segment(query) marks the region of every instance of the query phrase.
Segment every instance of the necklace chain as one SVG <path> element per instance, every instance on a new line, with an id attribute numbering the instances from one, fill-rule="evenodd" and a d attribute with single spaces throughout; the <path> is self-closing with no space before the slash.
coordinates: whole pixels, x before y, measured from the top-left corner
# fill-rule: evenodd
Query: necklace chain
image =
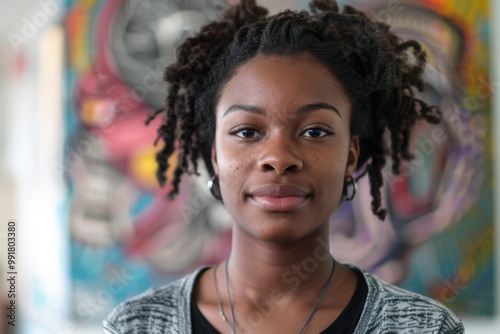
<path id="1" fill-rule="evenodd" d="M 228 327 L 230 331 L 231 334 L 236 334 L 235 332 L 235 328 L 229 324 L 223 310 L 220 299 L 218 289 L 216 276 L 216 272 L 218 265 L 218 264 L 214 267 L 213 274 L 213 278 L 216 296 L 218 307 L 219 309 L 219 313 L 223 321 Z M 233 324 L 234 322 L 234 317 L 233 319 Z"/>
<path id="2" fill-rule="evenodd" d="M 216 270 L 218 266 L 218 264 L 214 267 L 213 274 L 213 278 L 219 313 L 223 321 L 228 327 L 231 334 L 236 334 L 236 324 L 234 312 L 234 308 L 232 302 L 229 287 L 229 278 L 228 265 L 229 257 L 225 264 L 226 286 L 230 310 L 231 310 L 232 324 L 230 324 L 223 310 L 218 290 L 216 274 Z M 302 334 L 308 324 L 316 311 L 325 295 L 332 280 L 336 265 L 336 261 L 332 258 L 333 263 L 332 268 L 326 283 L 310 314 L 302 327 L 299 332 L 299 334 Z"/>

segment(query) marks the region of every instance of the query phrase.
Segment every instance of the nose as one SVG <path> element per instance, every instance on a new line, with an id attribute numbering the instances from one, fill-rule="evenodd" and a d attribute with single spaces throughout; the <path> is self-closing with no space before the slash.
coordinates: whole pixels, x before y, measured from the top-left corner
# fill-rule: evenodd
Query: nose
<path id="1" fill-rule="evenodd" d="M 303 161 L 300 156 L 298 148 L 283 136 L 280 136 L 275 138 L 269 138 L 263 143 L 261 152 L 258 161 L 258 168 L 262 171 L 274 171 L 280 175 L 289 172 L 297 172 L 301 170 L 303 166 Z"/>

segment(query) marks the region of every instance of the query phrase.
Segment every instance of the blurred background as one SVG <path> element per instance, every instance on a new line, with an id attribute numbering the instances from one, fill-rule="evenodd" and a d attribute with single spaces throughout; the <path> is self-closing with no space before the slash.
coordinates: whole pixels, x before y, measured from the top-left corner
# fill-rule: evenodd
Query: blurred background
<path id="1" fill-rule="evenodd" d="M 219 9 L 239 1 L 211 0 L 18 0 L 0 2 L 0 287 L 0 333 L 99 333 L 102 320 L 116 303 L 154 286 L 165 284 L 198 267 L 225 259 L 230 247 L 231 221 L 220 204 L 212 200 L 206 189 L 207 176 L 185 179 L 174 203 L 163 200 L 170 187 L 161 190 L 155 183 L 154 141 L 157 122 L 146 128 L 143 123 L 149 113 L 162 107 L 166 87 L 162 81 L 162 69 L 172 61 L 177 44 L 216 16 Z M 385 222 L 378 221 L 370 212 L 367 179 L 360 182 L 360 192 L 352 203 L 344 204 L 331 219 L 331 251 L 340 261 L 355 263 L 388 281 L 438 300 L 458 314 L 465 322 L 467 333 L 491 333 L 500 330 L 499 256 L 495 241 L 499 239 L 498 198 L 494 180 L 498 177 L 496 134 L 500 129 L 498 111 L 499 67 L 493 56 L 500 52 L 500 3 L 493 1 L 451 1 L 447 0 L 377 1 L 354 0 L 340 2 L 366 10 L 372 17 L 390 24 L 402 39 L 417 39 L 425 45 L 430 61 L 426 75 L 426 99 L 441 108 L 444 115 L 441 125 L 418 124 L 413 134 L 412 145 L 416 156 L 400 176 L 385 174 L 384 201 L 389 213 Z M 9 297 L 7 232 L 9 220 L 16 223 L 15 297 Z M 283 8 L 306 9 L 307 0 L 260 0 L 274 13 Z M 10 311 L 6 306 L 15 301 L 15 327 L 8 324 Z"/>

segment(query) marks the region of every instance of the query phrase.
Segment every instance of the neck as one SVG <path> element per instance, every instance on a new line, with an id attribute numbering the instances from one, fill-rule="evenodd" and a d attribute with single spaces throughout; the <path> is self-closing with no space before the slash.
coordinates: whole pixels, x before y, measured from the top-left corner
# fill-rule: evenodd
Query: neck
<path id="1" fill-rule="evenodd" d="M 299 241 L 286 243 L 265 242 L 260 240 L 256 240 L 237 228 L 233 229 L 233 246 L 228 264 L 228 270 L 230 278 L 231 293 L 234 295 L 235 305 L 238 299 L 242 302 L 249 301 L 253 303 L 267 303 L 278 294 L 288 301 L 317 299 L 317 292 L 322 290 L 332 270 L 333 262 L 329 250 L 328 223 L 325 226 Z"/>

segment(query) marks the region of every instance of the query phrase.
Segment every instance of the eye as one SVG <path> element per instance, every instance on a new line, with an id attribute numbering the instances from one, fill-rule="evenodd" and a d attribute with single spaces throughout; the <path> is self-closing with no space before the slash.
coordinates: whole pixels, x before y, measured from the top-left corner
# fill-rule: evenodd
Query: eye
<path id="1" fill-rule="evenodd" d="M 241 138 L 257 138 L 261 135 L 260 134 L 257 130 L 249 128 L 239 128 L 241 129 L 237 129 L 231 132 L 232 135 L 235 135 Z"/>
<path id="2" fill-rule="evenodd" d="M 333 133 L 330 133 L 332 132 L 319 128 L 309 128 L 302 133 L 305 137 L 310 138 L 320 138 Z"/>

